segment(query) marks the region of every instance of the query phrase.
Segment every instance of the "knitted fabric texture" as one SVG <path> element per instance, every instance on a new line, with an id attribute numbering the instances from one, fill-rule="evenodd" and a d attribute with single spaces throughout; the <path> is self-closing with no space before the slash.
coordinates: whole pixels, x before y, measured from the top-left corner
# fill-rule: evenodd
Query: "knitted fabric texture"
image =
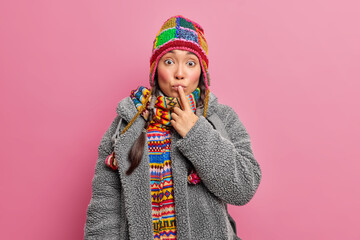
<path id="1" fill-rule="evenodd" d="M 171 137 L 171 133 L 170 129 L 171 123 L 171 112 L 174 107 L 181 107 L 180 103 L 178 98 L 174 97 L 158 96 L 154 108 L 154 116 L 147 130 L 147 138 L 149 154 L 151 188 L 153 225 L 154 239 L 176 239 L 176 220 L 175 213 L 174 190 L 170 155 Z M 146 88 L 141 86 L 137 89 L 132 91 L 131 97 L 138 111 L 146 101 L 146 99 L 150 91 Z M 196 109 L 196 103 L 200 96 L 200 89 L 198 88 L 187 96 L 190 101 L 191 107 L 194 113 Z M 190 179 L 195 181 L 199 179 L 195 172 L 192 172 Z M 148 114 L 141 114 L 147 120 Z"/>
<path id="2" fill-rule="evenodd" d="M 178 107 L 181 108 L 180 100 L 176 97 L 158 96 L 154 108 L 154 117 L 150 123 L 150 125 L 155 125 L 155 124 L 159 127 L 165 127 L 167 128 L 171 126 L 171 113 L 174 107 Z M 131 97 L 138 111 L 141 109 L 151 91 L 145 87 L 141 86 L 131 92 Z M 191 107 L 195 112 L 196 106 L 196 102 L 200 97 L 200 88 L 196 88 L 192 93 L 187 96 L 190 102 Z M 146 121 L 148 115 L 148 111 L 146 107 L 142 115 Z M 145 104 L 149 105 L 149 101 Z"/>
<path id="3" fill-rule="evenodd" d="M 176 220 L 175 213 L 174 190 L 172 172 L 170 155 L 171 133 L 168 129 L 159 127 L 155 124 L 149 126 L 147 134 L 148 141 L 149 157 L 150 171 L 151 191 L 152 209 L 153 225 L 154 239 L 176 239 Z"/>
<path id="4" fill-rule="evenodd" d="M 174 97 L 158 96 L 155 104 L 154 113 L 154 117 L 149 126 L 148 131 L 155 129 L 155 125 L 158 128 L 168 128 L 171 124 L 170 119 L 171 121 L 171 112 L 174 107 L 181 107 L 180 103 L 178 98 Z M 144 103 L 149 104 L 146 100 L 150 92 L 146 87 L 140 86 L 139 88 L 132 91 L 130 96 L 139 112 L 140 111 Z M 200 88 L 198 88 L 187 96 L 190 102 L 190 106 L 195 113 L 196 107 L 196 103 L 200 97 Z M 191 169 L 188 178 L 188 183 L 195 185 L 201 181 L 195 169 Z M 146 107 L 142 115 L 146 121 L 149 113 Z M 170 137 L 170 131 L 166 134 Z M 163 144 L 159 145 L 163 147 Z"/>
<path id="5" fill-rule="evenodd" d="M 202 27 L 197 23 L 181 15 L 177 15 L 169 18 L 163 24 L 155 38 L 153 42 L 152 55 L 150 59 L 150 86 L 154 86 L 154 78 L 158 63 L 161 57 L 166 53 L 171 50 L 175 49 L 186 50 L 194 53 L 199 59 L 201 66 L 202 71 L 204 75 L 206 87 L 210 86 L 210 80 L 208 70 L 209 63 L 208 54 L 208 47 L 207 42 L 204 35 L 204 31 Z"/>

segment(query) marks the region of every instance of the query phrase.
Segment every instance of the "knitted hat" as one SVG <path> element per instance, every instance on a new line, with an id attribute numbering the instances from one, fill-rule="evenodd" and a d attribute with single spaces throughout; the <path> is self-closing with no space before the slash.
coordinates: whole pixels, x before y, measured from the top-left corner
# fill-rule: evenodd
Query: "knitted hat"
<path id="1" fill-rule="evenodd" d="M 207 111 L 210 91 L 208 87 L 210 86 L 208 68 L 209 63 L 208 60 L 208 48 L 203 29 L 200 25 L 180 15 L 171 17 L 165 21 L 153 42 L 153 46 L 152 55 L 150 61 L 150 86 L 153 87 L 153 83 L 158 62 L 163 55 L 170 50 L 177 49 L 186 50 L 194 53 L 199 58 L 203 75 L 204 75 L 206 88 L 206 93 L 204 103 L 203 117 L 207 117 Z M 151 88 L 149 93 L 146 98 L 143 105 L 140 108 L 136 114 L 122 131 L 121 134 L 125 133 L 138 117 L 146 108 L 152 94 L 153 88 Z"/>
<path id="2" fill-rule="evenodd" d="M 150 61 L 150 86 L 153 86 L 154 82 L 154 78 L 157 67 L 158 62 L 162 56 L 171 50 L 175 49 L 186 50 L 194 53 L 200 59 L 201 68 L 205 78 L 205 84 L 208 89 L 209 84 L 210 85 L 208 69 L 209 64 L 208 55 L 208 46 L 204 34 L 204 30 L 199 24 L 180 15 L 178 15 L 169 18 L 165 21 L 157 35 L 153 43 L 152 55 Z"/>

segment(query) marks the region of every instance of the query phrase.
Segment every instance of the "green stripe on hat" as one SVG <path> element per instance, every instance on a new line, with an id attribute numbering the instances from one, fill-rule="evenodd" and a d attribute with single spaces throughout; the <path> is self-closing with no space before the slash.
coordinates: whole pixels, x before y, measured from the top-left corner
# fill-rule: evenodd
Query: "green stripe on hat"
<path id="1" fill-rule="evenodd" d="M 155 48 L 159 48 L 157 47 L 160 46 L 174 38 L 175 38 L 176 34 L 176 28 L 172 28 L 174 29 L 169 29 L 162 32 L 157 38 L 157 40 Z"/>

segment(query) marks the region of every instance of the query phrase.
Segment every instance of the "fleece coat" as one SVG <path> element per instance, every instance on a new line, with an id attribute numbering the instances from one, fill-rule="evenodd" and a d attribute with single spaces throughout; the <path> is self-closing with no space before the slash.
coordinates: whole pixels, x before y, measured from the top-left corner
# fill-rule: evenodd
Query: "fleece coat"
<path id="1" fill-rule="evenodd" d="M 175 130 L 172 131 L 171 154 L 177 234 L 177 239 L 184 240 L 197 239 L 241 239 L 237 236 L 235 224 L 227 210 L 227 204 L 236 205 L 245 205 L 252 199 L 261 181 L 261 169 L 253 154 L 251 146 L 250 137 L 235 111 L 231 107 L 218 103 L 216 96 L 210 91 L 207 118 L 201 116 L 183 139 Z M 84 230 L 86 239 L 118 239 L 147 240 L 154 239 L 153 234 L 149 157 L 148 147 L 145 143 L 143 157 L 139 165 L 131 175 L 127 176 L 125 172 L 129 167 L 128 152 L 144 127 L 144 120 L 140 115 L 124 134 L 120 135 L 114 145 L 111 140 L 119 123 L 122 130 L 137 112 L 133 102 L 129 96 L 120 101 L 117 107 L 117 116 L 102 138 L 98 150 L 98 158 L 92 183 L 92 196 L 87 211 L 87 217 Z M 115 171 L 105 165 L 105 159 L 114 149 L 119 169 Z M 201 180 L 197 185 L 189 184 L 187 178 L 191 166 L 195 168 Z"/>

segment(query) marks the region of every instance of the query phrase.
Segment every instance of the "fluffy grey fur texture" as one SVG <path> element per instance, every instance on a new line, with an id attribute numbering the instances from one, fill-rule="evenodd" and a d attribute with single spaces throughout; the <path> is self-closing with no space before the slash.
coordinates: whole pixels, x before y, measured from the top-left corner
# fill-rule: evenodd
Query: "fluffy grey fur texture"
<path id="1" fill-rule="evenodd" d="M 248 203 L 253 197 L 261 181 L 261 168 L 255 159 L 251 148 L 250 137 L 237 115 L 231 107 L 218 103 L 217 99 L 214 94 L 210 93 L 207 120 L 202 115 L 183 139 L 176 131 L 172 131 L 171 155 L 177 232 L 177 239 L 183 240 L 198 239 L 240 239 L 236 234 L 230 222 L 232 220 L 227 211 L 227 204 L 242 206 Z M 129 177 L 124 173 L 130 166 L 128 159 L 128 153 L 132 145 L 143 129 L 144 121 L 143 117 L 138 117 L 131 127 L 117 139 L 114 148 L 111 139 L 122 117 L 121 128 L 122 130 L 137 112 L 130 96 L 119 102 L 117 109 L 117 116 L 104 135 L 98 149 L 98 158 L 92 183 L 92 196 L 87 211 L 87 218 L 84 230 L 86 239 L 153 239 L 153 232 L 151 198 L 149 156 L 147 143 L 145 144 L 143 158 L 140 164 Z M 105 165 L 105 158 L 114 150 L 118 163 L 119 168 L 116 172 Z M 197 185 L 188 184 L 187 178 L 191 166 L 195 167 L 201 180 Z"/>

